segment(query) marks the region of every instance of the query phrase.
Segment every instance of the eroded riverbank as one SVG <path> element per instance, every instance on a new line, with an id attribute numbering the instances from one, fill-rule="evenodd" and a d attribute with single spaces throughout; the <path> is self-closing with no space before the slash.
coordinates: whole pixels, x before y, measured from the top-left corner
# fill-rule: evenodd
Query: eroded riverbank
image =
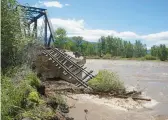
<path id="1" fill-rule="evenodd" d="M 103 107 L 104 106 L 103 104 L 99 105 L 96 104 L 88 101 L 87 103 L 78 103 L 79 109 L 75 109 L 71 111 L 71 114 L 75 114 L 73 113 L 76 112 L 77 116 L 81 116 L 78 111 L 82 111 L 81 114 L 85 115 L 84 114 L 82 109 L 92 109 L 93 113 L 91 118 L 89 119 L 96 119 L 101 118 L 101 120 L 106 118 L 108 115 L 108 119 L 130 119 L 134 120 L 135 119 L 143 120 L 141 119 L 163 119 L 163 120 L 167 119 L 168 113 L 168 62 L 159 62 L 145 61 L 123 60 L 97 60 L 91 59 L 93 60 L 87 60 L 87 61 L 86 65 L 89 69 L 94 70 L 95 74 L 100 70 L 105 69 L 116 72 L 124 82 L 127 87 L 135 87 L 140 90 L 143 90 L 144 94 L 148 96 L 157 102 L 157 104 L 145 109 L 141 109 L 137 110 L 124 112 L 120 110 L 116 110 L 107 108 L 107 106 Z"/>
<path id="2" fill-rule="evenodd" d="M 136 102 L 130 99 L 108 98 L 100 98 L 97 96 L 85 94 L 73 94 L 67 95 L 70 97 L 65 97 L 70 108 L 69 116 L 73 117 L 76 120 L 167 120 L 168 118 L 168 62 L 154 62 L 148 61 L 116 60 L 87 60 L 86 66 L 90 69 L 94 70 L 95 74 L 100 70 L 105 69 L 110 71 L 117 72 L 121 79 L 129 89 L 137 89 L 143 91 L 143 95 L 152 99 L 152 101 L 148 102 L 141 101 L 141 102 L 136 101 Z M 52 91 L 56 88 L 53 83 L 48 85 Z M 61 87 L 60 85 L 59 83 L 59 87 Z"/>
<path id="3" fill-rule="evenodd" d="M 155 105 L 157 104 L 156 101 L 153 100 L 149 102 L 143 101 L 135 101 L 131 99 L 110 98 L 100 98 L 97 96 L 85 94 L 79 94 L 77 95 L 72 95 L 70 96 L 74 98 L 73 99 L 67 98 L 67 99 L 69 106 L 73 106 L 70 110 L 70 111 L 69 115 L 75 119 L 78 120 L 121 120 L 157 120 L 157 119 L 159 116 L 157 115 L 153 115 L 150 109 Z M 160 119 L 159 117 L 159 120 L 163 120 L 167 118 L 167 116 L 162 116 L 160 117 L 164 117 L 164 119 Z M 88 111 L 87 114 L 83 111 L 87 110 Z"/>

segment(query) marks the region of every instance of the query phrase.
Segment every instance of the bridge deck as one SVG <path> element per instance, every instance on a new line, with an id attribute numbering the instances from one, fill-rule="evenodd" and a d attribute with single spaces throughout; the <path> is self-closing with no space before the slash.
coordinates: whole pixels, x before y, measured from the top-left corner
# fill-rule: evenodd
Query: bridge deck
<path id="1" fill-rule="evenodd" d="M 83 86 L 83 87 L 87 88 L 88 86 L 87 82 L 95 76 L 93 75 L 92 74 L 93 71 L 89 71 L 89 73 L 86 69 L 86 68 L 87 67 L 83 68 L 84 65 L 81 66 L 74 62 L 69 55 L 57 48 L 51 48 L 53 49 L 49 50 L 44 49 L 43 54 L 45 54 L 49 59 L 47 60 L 51 60 L 53 61 L 53 65 L 55 65 L 55 66 L 63 69 L 64 70 L 63 73 L 65 75 L 69 75 L 69 79 L 73 78 L 73 79 L 77 81 L 77 84 L 76 84 L 79 88 L 79 86 Z M 81 73 L 85 74 L 83 78 L 78 77 L 78 73 L 79 74 Z M 75 71 L 78 70 L 78 72 Z"/>

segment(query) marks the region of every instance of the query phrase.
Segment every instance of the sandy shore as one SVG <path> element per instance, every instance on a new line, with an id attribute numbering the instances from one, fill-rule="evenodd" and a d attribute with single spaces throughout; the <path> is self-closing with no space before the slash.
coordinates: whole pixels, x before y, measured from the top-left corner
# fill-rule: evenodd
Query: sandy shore
<path id="1" fill-rule="evenodd" d="M 166 119 L 166 116 L 159 116 L 161 117 L 165 119 L 156 118 L 158 117 L 158 116 L 153 114 L 152 113 L 152 107 L 156 105 L 158 103 L 154 100 L 150 101 L 151 102 L 141 101 L 135 101 L 129 98 L 128 99 L 112 98 L 99 98 L 98 96 L 85 94 L 72 94 L 74 95 L 70 95 L 73 99 L 66 97 L 69 106 L 73 106 L 72 107 L 69 114 L 72 117 L 76 120 L 120 120 L 157 120 L 155 119 L 163 120 L 168 119 L 168 116 Z M 88 113 L 87 114 L 83 111 L 88 109 Z"/>

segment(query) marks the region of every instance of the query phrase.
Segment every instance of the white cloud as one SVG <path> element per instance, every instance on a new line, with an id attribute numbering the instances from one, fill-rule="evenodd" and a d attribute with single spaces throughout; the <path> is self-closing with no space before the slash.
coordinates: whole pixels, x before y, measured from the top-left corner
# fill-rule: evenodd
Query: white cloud
<path id="1" fill-rule="evenodd" d="M 96 29 L 89 29 L 85 27 L 85 23 L 83 19 L 79 20 L 73 19 L 68 19 L 52 18 L 51 21 L 55 30 L 56 28 L 60 27 L 65 28 L 67 32 L 69 37 L 76 36 L 82 36 L 85 40 L 95 42 L 102 36 L 113 35 L 113 36 L 123 38 L 125 40 L 131 40 L 133 42 L 138 39 L 143 41 L 143 43 L 147 44 L 147 46 L 148 48 L 155 44 L 159 45 L 160 44 L 167 44 L 168 46 L 168 31 L 151 34 L 145 35 L 139 35 L 135 33 L 130 31 L 118 32 L 114 30 L 110 30 Z"/>
<path id="2" fill-rule="evenodd" d="M 33 6 L 36 7 L 43 7 L 41 6 L 52 7 L 63 8 L 65 6 L 70 6 L 70 4 L 66 4 L 64 5 L 58 1 L 40 1 L 40 0 Z"/>
<path id="3" fill-rule="evenodd" d="M 153 34 L 146 35 L 141 37 L 144 39 L 147 39 L 153 41 L 161 39 L 162 40 L 168 40 L 168 31 L 164 31 L 166 32 L 162 32 Z"/>
<path id="4" fill-rule="evenodd" d="M 46 2 L 48 1 L 42 3 L 47 7 L 53 7 L 62 8 L 63 6 L 64 5 L 57 1 L 50 1 Z"/>
<path id="5" fill-rule="evenodd" d="M 65 4 L 65 6 L 70 6 L 70 4 Z"/>

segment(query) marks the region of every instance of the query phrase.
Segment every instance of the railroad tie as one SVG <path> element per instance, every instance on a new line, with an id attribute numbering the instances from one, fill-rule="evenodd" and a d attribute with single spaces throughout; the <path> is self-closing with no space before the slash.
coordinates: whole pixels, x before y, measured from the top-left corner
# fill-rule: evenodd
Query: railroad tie
<path id="1" fill-rule="evenodd" d="M 88 87 L 87 82 L 88 81 L 95 76 L 92 75 L 92 73 L 93 71 L 88 72 L 87 70 L 86 72 L 86 68 L 88 67 L 83 68 L 84 65 L 81 65 L 81 66 L 76 63 L 71 59 L 72 57 L 67 54 L 63 51 L 60 50 L 56 48 L 50 51 L 44 50 L 43 54 L 47 56 L 48 56 L 49 59 L 47 60 L 52 60 L 52 63 L 55 64 L 56 68 L 57 66 L 59 70 L 61 67 L 63 70 L 63 74 L 65 75 L 69 75 L 69 79 L 73 79 L 72 78 L 77 81 L 77 86 L 82 86 L 86 88 Z M 81 73 L 83 73 L 86 75 L 82 78 L 79 78 L 78 75 L 79 74 Z M 79 71 L 75 73 L 76 70 L 80 70 Z M 69 65 L 65 63 L 70 63 L 70 65 Z M 88 76 L 89 78 L 86 80 L 85 80 Z M 60 60 L 58 59 L 63 58 Z"/>

